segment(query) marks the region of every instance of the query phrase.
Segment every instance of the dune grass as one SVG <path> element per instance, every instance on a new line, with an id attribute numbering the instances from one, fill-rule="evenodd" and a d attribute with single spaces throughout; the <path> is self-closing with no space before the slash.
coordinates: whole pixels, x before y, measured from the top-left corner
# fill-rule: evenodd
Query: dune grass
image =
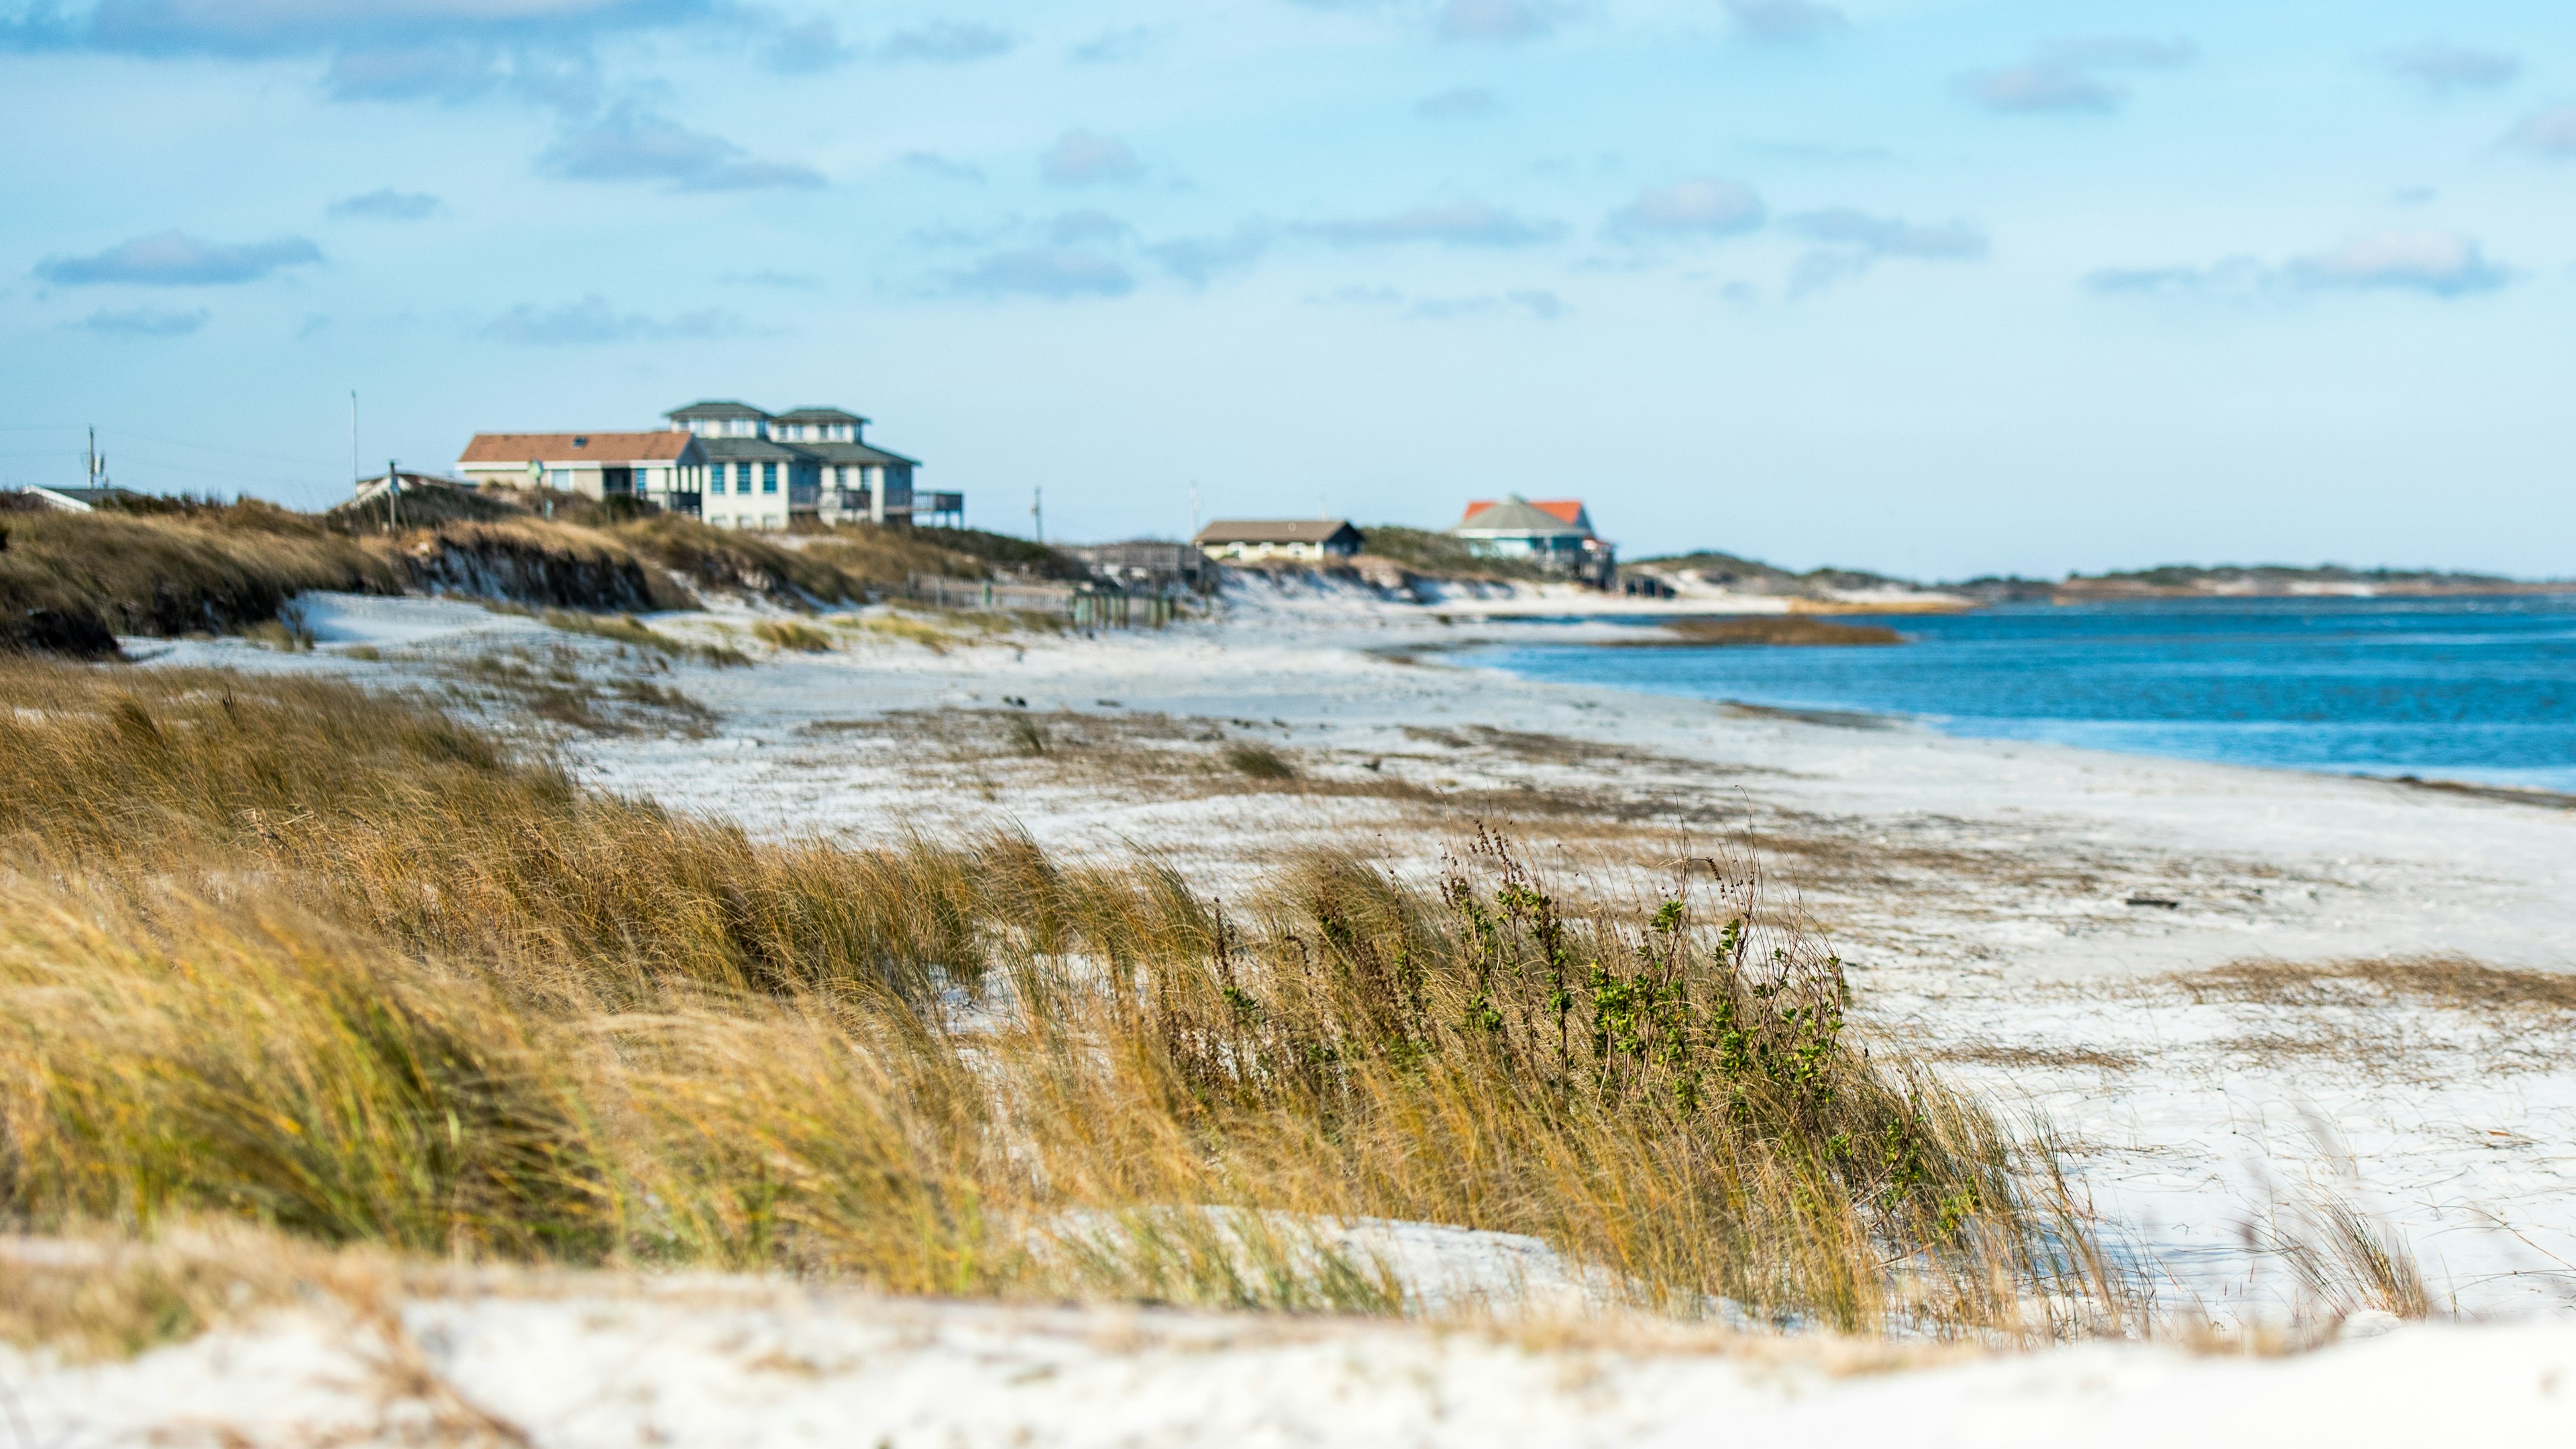
<path id="1" fill-rule="evenodd" d="M 787 652 L 822 653 L 831 651 L 835 646 L 832 637 L 821 629 L 790 620 L 763 620 L 752 625 L 751 631 L 754 637 L 780 651 Z"/>
<path id="2" fill-rule="evenodd" d="M 453 521 L 428 529 L 364 539 L 364 546 L 387 561 L 412 589 L 558 609 L 652 611 L 694 607 L 698 601 L 643 550 L 634 548 L 612 531 L 523 517 L 489 521 Z"/>
<path id="3" fill-rule="evenodd" d="M 992 570 L 986 559 L 935 543 L 921 530 L 855 524 L 836 527 L 810 536 L 802 551 L 807 557 L 828 564 L 867 588 L 899 591 L 918 575 L 968 580 L 992 577 Z"/>
<path id="4" fill-rule="evenodd" d="M 400 572 L 350 539 L 304 517 L 261 505 L 247 504 L 176 514 L 25 512 L 8 515 L 6 547 L 0 547 L 0 651 L 41 645 L 43 618 L 85 621 L 93 631 L 161 636 L 229 631 L 275 619 L 284 601 L 303 590 L 398 591 Z"/>
<path id="5" fill-rule="evenodd" d="M 748 532 L 717 528 L 677 514 L 663 514 L 606 528 L 604 534 L 703 588 L 746 590 L 798 608 L 864 602 L 868 581 L 838 567 L 825 557 Z"/>
<path id="6" fill-rule="evenodd" d="M 131 1234 L 187 1214 L 239 1217 L 319 1240 L 518 1260 L 791 1269 L 913 1293 L 1109 1297 L 1367 1312 L 1410 1306 L 1388 1267 L 1320 1245 L 1311 1225 L 1360 1218 L 1419 1219 L 1536 1235 L 1593 1272 L 1610 1302 L 1692 1316 L 1719 1300 L 1850 1328 L 2046 1332 L 2120 1307 L 2112 1273 L 1992 1119 L 1885 1051 L 1865 1056 L 1843 1025 L 1840 964 L 1765 908 L 1755 875 L 1707 860 L 1634 909 L 1570 916 L 1506 841 L 1465 839 L 1438 891 L 1412 889 L 1350 856 L 1283 859 L 1264 888 L 1221 910 L 1153 859 L 1065 863 L 1021 838 L 784 846 L 589 791 L 428 709 L 326 683 L 184 672 L 126 674 L 2 662 L 0 865 L 0 1206 L 23 1228 L 109 1223 Z"/>

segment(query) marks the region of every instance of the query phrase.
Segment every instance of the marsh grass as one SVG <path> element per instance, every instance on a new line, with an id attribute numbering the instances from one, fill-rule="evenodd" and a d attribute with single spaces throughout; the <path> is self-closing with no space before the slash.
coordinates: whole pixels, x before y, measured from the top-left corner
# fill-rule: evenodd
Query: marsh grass
<path id="1" fill-rule="evenodd" d="M 1260 743 L 1247 742 L 1229 745 L 1222 754 L 1227 766 L 1240 775 L 1256 780 L 1281 781 L 1295 778 L 1298 773 L 1294 766 L 1275 749 Z"/>
<path id="2" fill-rule="evenodd" d="M 2397 1229 L 2376 1221 L 2342 1199 L 2329 1199 L 2302 1210 L 2305 1232 L 2285 1239 L 2281 1248 L 2299 1284 L 2337 1319 L 2363 1308 L 2376 1309 L 2408 1320 L 2432 1317 L 2436 1307 L 2411 1246 Z"/>
<path id="3" fill-rule="evenodd" d="M 751 657 L 730 646 L 680 638 L 655 630 L 632 614 L 601 615 L 549 609 L 541 611 L 507 610 L 532 613 L 551 628 L 601 638 L 664 657 L 688 660 L 717 667 L 748 666 Z"/>
<path id="4" fill-rule="evenodd" d="M 836 646 L 830 635 L 815 627 L 790 620 L 763 620 L 752 625 L 751 632 L 754 637 L 780 651 L 815 653 L 829 652 Z"/>
<path id="5" fill-rule="evenodd" d="M 2494 966 L 2455 955 L 2419 955 L 2303 964 L 2269 959 L 2244 960 L 2170 978 L 2197 1003 L 2222 1002 L 2298 1007 L 2369 1006 L 2402 1003 L 2500 1015 L 2560 1015 L 2576 1013 L 2576 973 Z"/>
<path id="6" fill-rule="evenodd" d="M 963 646 L 973 641 L 938 625 L 906 614 L 888 613 L 860 618 L 853 621 L 854 627 L 885 638 L 919 645 L 938 655 L 944 655 L 952 648 Z"/>
<path id="7" fill-rule="evenodd" d="M 1330 1225 L 1372 1217 L 1533 1234 L 1604 1285 L 1605 1306 L 1697 1317 L 1724 1300 L 1773 1317 L 1857 1328 L 2047 1335 L 2118 1314 L 2122 1289 L 2059 1187 L 1982 1112 L 1898 1057 L 1866 1054 L 1844 1024 L 1840 963 L 1765 902 L 1758 873 L 1726 860 L 1688 862 L 1647 897 L 1575 912 L 1506 840 L 1462 841 L 1435 892 L 1330 852 L 1278 860 L 1265 886 L 1222 908 L 1153 857 L 1067 863 L 1018 836 L 786 847 L 590 791 L 431 710 L 319 681 L 0 664 L 14 712 L 1 718 L 0 1037 L 0 1205 L 24 1228 L 111 1224 L 130 1234 L 202 1214 L 427 1255 L 788 1270 L 925 1294 L 1116 1297 L 1248 1307 L 1398 1312 L 1422 1306 L 1384 1264 L 1333 1245 Z"/>

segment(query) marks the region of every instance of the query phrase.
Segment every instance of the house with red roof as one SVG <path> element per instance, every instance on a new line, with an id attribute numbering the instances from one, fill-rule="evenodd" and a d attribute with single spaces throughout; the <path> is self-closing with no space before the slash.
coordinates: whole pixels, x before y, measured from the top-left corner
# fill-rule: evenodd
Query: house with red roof
<path id="1" fill-rule="evenodd" d="M 1535 501 L 1510 493 L 1500 500 L 1472 500 L 1460 521 L 1446 531 L 1478 556 L 1529 562 L 1598 588 L 1611 588 L 1616 580 L 1615 547 L 1595 533 L 1582 500 L 1573 499 Z"/>

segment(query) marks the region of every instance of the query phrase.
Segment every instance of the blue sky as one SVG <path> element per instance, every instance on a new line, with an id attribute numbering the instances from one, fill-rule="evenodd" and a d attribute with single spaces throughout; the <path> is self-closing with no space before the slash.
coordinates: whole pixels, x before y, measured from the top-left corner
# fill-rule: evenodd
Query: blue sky
<path id="1" fill-rule="evenodd" d="M 1471 495 L 1581 496 L 1630 555 L 1694 547 L 1948 577 L 2201 561 L 2314 560 L 2576 574 L 2576 425 L 2566 364 L 2576 305 L 2576 7 L 2521 3 L 2015 3 L 1981 0 L 1230 0 L 842 6 L 686 0 L 0 0 L 1 480 L 73 482 L 84 425 L 99 425 L 120 482 L 327 503 L 347 488 L 347 393 L 360 392 L 362 462 L 443 469 L 474 430 L 635 427 L 698 397 L 855 406 L 983 526 L 1024 532 L 1040 485 L 1053 538 L 1183 532 L 1195 483 L 1208 516 L 1337 514 L 1445 526 Z"/>

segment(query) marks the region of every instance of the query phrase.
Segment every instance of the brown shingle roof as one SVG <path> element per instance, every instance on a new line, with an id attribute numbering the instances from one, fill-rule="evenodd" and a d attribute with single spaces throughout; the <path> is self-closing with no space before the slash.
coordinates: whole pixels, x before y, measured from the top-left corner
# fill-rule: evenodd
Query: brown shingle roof
<path id="1" fill-rule="evenodd" d="M 491 433 L 475 435 L 459 459 L 460 464 L 541 462 L 548 463 L 589 462 L 620 464 L 636 462 L 670 462 L 678 459 L 692 440 L 692 435 L 679 429 L 649 432 L 553 433 Z"/>
<path id="2" fill-rule="evenodd" d="M 1345 531 L 1357 532 L 1346 519 L 1248 520 L 1221 519 L 1213 521 L 1200 531 L 1193 541 L 1198 544 L 1257 543 L 1324 543 L 1332 541 Z"/>

